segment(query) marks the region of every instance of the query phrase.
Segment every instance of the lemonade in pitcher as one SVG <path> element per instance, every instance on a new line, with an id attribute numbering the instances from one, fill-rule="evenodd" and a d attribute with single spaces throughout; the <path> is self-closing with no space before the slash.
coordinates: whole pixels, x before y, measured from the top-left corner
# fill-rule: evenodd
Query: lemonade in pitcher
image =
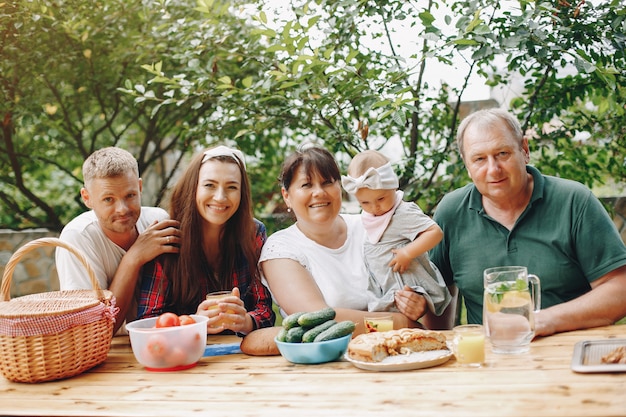
<path id="1" fill-rule="evenodd" d="M 532 277 L 532 281 L 536 288 L 534 294 L 538 291 L 538 278 L 527 274 L 524 267 L 505 267 L 509 269 L 497 268 L 485 270 L 485 284 L 483 318 L 486 334 L 491 341 L 493 353 L 520 353 L 528 351 L 530 343 L 534 336 L 534 311 L 538 310 L 538 300 L 533 300 L 529 287 L 529 277 Z M 517 275 L 509 273 L 512 268 L 518 268 Z M 503 280 L 504 277 L 512 278 L 515 280 Z"/>

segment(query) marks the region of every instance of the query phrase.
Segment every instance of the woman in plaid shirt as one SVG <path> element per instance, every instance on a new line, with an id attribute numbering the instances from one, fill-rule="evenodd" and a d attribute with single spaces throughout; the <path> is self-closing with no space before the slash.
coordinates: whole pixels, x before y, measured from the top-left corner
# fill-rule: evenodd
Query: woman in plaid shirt
<path id="1" fill-rule="evenodd" d="M 258 328 L 273 326 L 275 320 L 270 293 L 260 280 L 257 264 L 261 249 L 266 239 L 266 230 L 264 225 L 253 217 L 250 186 L 245 167 L 244 157 L 241 151 L 223 146 L 218 146 L 195 156 L 172 191 L 170 203 L 170 217 L 180 221 L 181 237 L 171 243 L 180 245 L 180 253 L 176 255 L 165 254 L 144 266 L 138 296 L 138 319 L 160 315 L 165 312 L 173 312 L 180 315 L 193 313 L 208 316 L 208 333 L 213 334 L 228 330 L 241 334 L 246 334 Z M 232 296 L 219 301 L 219 309 L 209 309 L 217 302 L 205 300 L 207 293 L 232 289 Z"/>

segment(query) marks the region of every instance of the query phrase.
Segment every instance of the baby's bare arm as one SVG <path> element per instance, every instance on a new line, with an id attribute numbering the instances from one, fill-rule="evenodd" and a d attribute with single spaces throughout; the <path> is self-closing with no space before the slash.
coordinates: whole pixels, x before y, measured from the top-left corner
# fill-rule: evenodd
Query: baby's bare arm
<path id="1" fill-rule="evenodd" d="M 388 265 L 393 268 L 394 272 L 405 272 L 411 261 L 415 258 L 435 247 L 443 238 L 443 233 L 441 229 L 438 225 L 435 224 L 430 227 L 418 235 L 415 240 L 411 242 L 402 248 L 391 250 L 396 255 Z"/>

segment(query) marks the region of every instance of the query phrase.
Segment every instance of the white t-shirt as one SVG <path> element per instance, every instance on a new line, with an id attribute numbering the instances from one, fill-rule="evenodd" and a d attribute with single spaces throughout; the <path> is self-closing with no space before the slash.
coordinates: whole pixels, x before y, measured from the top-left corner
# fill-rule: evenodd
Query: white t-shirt
<path id="1" fill-rule="evenodd" d="M 102 289 L 108 289 L 122 258 L 126 251 L 107 238 L 102 229 L 94 212 L 90 210 L 81 214 L 69 222 L 62 230 L 59 239 L 68 243 L 82 251 L 91 266 Z M 57 248 L 55 256 L 61 290 L 92 289 L 93 287 L 85 268 L 75 255 L 62 248 Z M 141 233 L 156 220 L 160 221 L 169 218 L 168 213 L 163 209 L 156 207 L 142 207 L 140 216 L 136 224 L 137 232 Z"/>
<path id="2" fill-rule="evenodd" d="M 346 308 L 367 311 L 367 292 L 368 280 L 363 259 L 363 245 L 365 237 L 365 232 L 359 215 L 342 215 L 347 225 L 347 238 L 345 244 L 337 249 L 331 249 L 316 243 L 305 236 L 295 224 L 287 228 L 272 234 L 267 240 L 263 247 L 259 262 L 274 259 L 291 259 L 296 261 L 309 271 L 317 284 L 328 306 L 336 308 Z M 272 291 L 264 276 L 263 283 Z"/>

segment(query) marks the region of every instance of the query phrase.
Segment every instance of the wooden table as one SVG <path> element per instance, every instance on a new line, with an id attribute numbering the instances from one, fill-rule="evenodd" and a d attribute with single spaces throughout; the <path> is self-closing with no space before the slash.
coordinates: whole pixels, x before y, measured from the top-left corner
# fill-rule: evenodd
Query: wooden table
<path id="1" fill-rule="evenodd" d="M 258 357 L 236 354 L 203 358 L 196 367 L 182 372 L 162 373 L 146 371 L 134 360 L 127 337 L 115 337 L 106 363 L 83 374 L 66 380 L 36 384 L 12 383 L 0 377 L 0 415 L 70 416 L 74 415 L 113 416 L 302 416 L 318 415 L 331 416 L 447 416 L 607 416 L 626 415 L 626 373 L 575 374 L 570 368 L 574 345 L 577 341 L 610 338 L 626 338 L 626 324 L 566 333 L 534 340 L 529 353 L 518 355 L 495 355 L 488 349 L 486 366 L 479 369 L 462 368 L 453 358 L 443 365 L 426 369 L 397 372 L 371 372 L 358 369 L 346 361 L 315 365 L 294 365 L 279 356 Z M 231 336 L 211 336 L 208 343 L 230 343 L 238 338 Z"/>

